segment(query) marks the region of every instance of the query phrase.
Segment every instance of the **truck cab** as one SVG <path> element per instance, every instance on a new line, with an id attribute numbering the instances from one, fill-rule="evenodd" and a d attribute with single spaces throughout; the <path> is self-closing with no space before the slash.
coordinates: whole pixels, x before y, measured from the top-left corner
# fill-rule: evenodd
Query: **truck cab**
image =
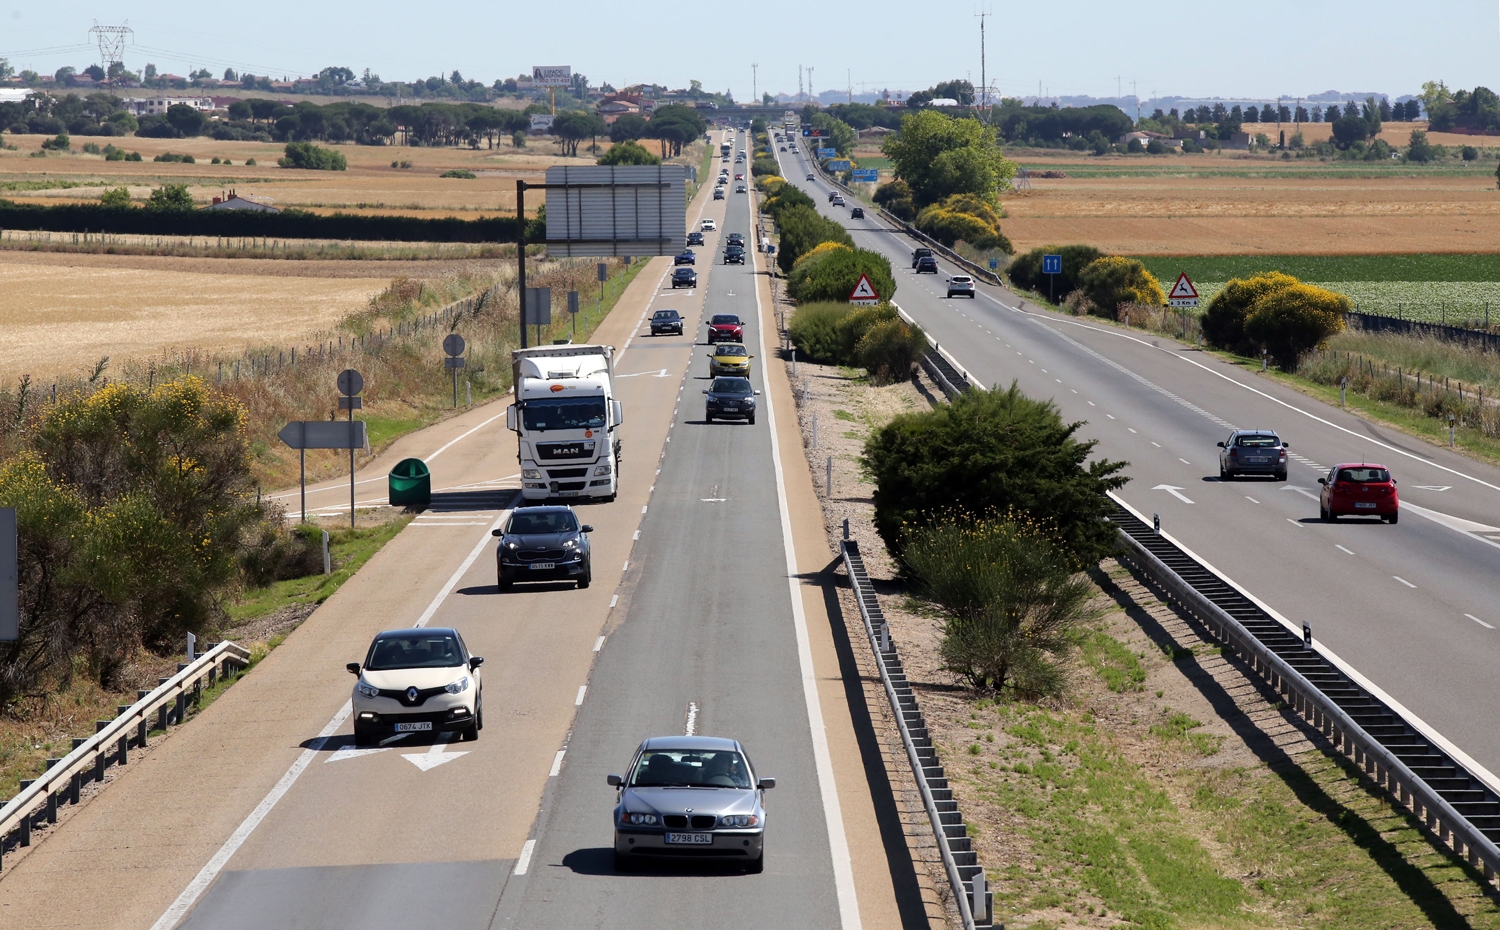
<path id="1" fill-rule="evenodd" d="M 614 390 L 613 347 L 600 345 L 553 345 L 513 351 L 513 379 L 516 401 L 507 411 L 507 427 L 517 433 L 523 498 L 532 501 L 560 498 L 611 501 L 617 496 L 623 410 Z"/>

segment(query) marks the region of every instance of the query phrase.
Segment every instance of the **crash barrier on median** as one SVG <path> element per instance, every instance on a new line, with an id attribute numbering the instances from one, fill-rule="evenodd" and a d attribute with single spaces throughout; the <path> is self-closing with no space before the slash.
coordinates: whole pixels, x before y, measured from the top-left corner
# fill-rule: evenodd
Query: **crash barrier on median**
<path id="1" fill-rule="evenodd" d="M 970 273 L 991 284 L 1004 287 L 1005 283 L 999 274 L 963 257 L 953 250 L 922 232 L 914 226 L 880 208 L 879 215 L 899 230 L 916 239 L 949 261 L 960 266 Z"/>
<path id="2" fill-rule="evenodd" d="M 856 541 L 842 540 L 841 552 L 882 683 L 912 769 L 913 777 L 925 807 L 964 930 L 992 925 L 993 895 L 988 890 L 983 868 L 978 864 L 968 830 L 927 731 L 924 718 L 909 682 Z"/>
<path id="3" fill-rule="evenodd" d="M 389 493 L 389 505 L 393 507 L 425 507 L 430 505 L 432 492 L 430 470 L 423 460 L 416 458 L 409 458 L 399 461 L 388 474 Z"/>
<path id="4" fill-rule="evenodd" d="M 984 389 L 981 383 L 973 379 L 965 369 L 943 349 L 931 335 L 926 334 L 929 348 L 919 363 L 950 400 L 959 394 L 975 388 Z M 891 301 L 901 319 L 910 325 L 917 326 L 915 320 L 898 305 Z"/>
<path id="5" fill-rule="evenodd" d="M 1134 566 L 1221 642 L 1287 700 L 1286 705 L 1326 737 L 1399 805 L 1409 808 L 1441 842 L 1492 881 L 1500 864 L 1500 851 L 1494 840 L 1500 836 L 1500 793 L 1438 745 L 1438 735 L 1414 724 L 1355 681 L 1355 671 L 1325 656 L 1313 643 L 1310 628 L 1305 625 L 1301 634 L 1273 616 L 1231 582 L 1180 548 L 1111 493 L 1118 509 L 1112 519 L 1120 526 L 1121 560 Z"/>
<path id="6" fill-rule="evenodd" d="M 60 804 L 80 802 L 80 788 L 91 781 L 102 782 L 109 765 L 127 765 L 130 747 L 145 749 L 150 730 L 166 730 L 169 725 L 183 723 L 189 702 L 198 706 L 206 683 L 211 688 L 221 676 L 249 666 L 250 651 L 228 640 L 214 645 L 192 662 L 180 665 L 176 675 L 162 680 L 156 690 L 140 693 L 137 703 L 119 708 L 119 715 L 111 721 L 98 721 L 94 737 L 73 739 L 74 749 L 62 759 L 48 759 L 48 769 L 37 779 L 20 781 L 20 793 L 0 807 L 0 855 L 13 848 L 30 846 L 32 827 L 56 822 Z"/>

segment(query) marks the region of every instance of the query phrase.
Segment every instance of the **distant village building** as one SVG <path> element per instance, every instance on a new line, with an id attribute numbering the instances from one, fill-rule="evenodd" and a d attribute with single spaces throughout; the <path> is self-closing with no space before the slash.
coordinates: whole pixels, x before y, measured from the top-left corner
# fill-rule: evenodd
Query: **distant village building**
<path id="1" fill-rule="evenodd" d="M 254 212 L 281 213 L 281 209 L 267 204 L 241 197 L 234 190 L 230 190 L 226 196 L 218 196 L 214 197 L 211 204 L 201 209 L 208 210 L 237 210 Z"/>
<path id="2" fill-rule="evenodd" d="M 216 109 L 213 97 L 176 97 L 158 96 L 160 97 L 137 98 L 126 100 L 123 105 L 134 115 L 138 117 L 152 115 L 165 114 L 171 106 L 179 104 L 187 105 L 199 111 L 207 112 Z"/>

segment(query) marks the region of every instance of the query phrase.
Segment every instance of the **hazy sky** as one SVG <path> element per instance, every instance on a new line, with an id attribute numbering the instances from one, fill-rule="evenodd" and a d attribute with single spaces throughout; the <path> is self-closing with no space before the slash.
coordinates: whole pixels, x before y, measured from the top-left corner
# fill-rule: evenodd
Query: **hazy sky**
<path id="1" fill-rule="evenodd" d="M 390 81 L 458 71 L 484 81 L 528 71 L 533 64 L 568 64 L 597 84 L 654 81 L 682 87 L 692 78 L 742 99 L 751 96 L 752 62 L 759 62 L 759 91 L 796 92 L 799 64 L 814 66 L 813 89 L 917 90 L 949 77 L 980 79 L 979 11 L 982 0 L 930 0 L 919 2 L 814 3 L 768 0 L 747 4 L 604 3 L 597 0 L 522 4 L 510 2 L 426 4 L 377 0 L 312 4 L 282 0 L 201 3 L 184 0 L 60 3 L 0 1 L 0 56 L 43 73 L 98 61 L 87 32 L 95 19 L 110 25 L 129 20 L 136 45 L 125 50 L 126 67 L 137 71 L 148 61 L 179 75 L 196 66 L 276 75 L 310 74 L 327 65 L 369 68 Z M 992 84 L 1004 95 L 1052 94 L 1114 96 L 1119 81 L 1124 93 L 1175 95 L 1273 98 L 1331 90 L 1415 93 L 1424 80 L 1443 79 L 1452 87 L 1500 86 L 1500 11 L 1495 0 L 1440 0 L 1436 3 L 1263 0 L 1257 4 L 1155 0 L 1134 3 L 1052 0 L 1013 7 L 990 3 L 996 15 L 988 20 L 988 71 Z"/>

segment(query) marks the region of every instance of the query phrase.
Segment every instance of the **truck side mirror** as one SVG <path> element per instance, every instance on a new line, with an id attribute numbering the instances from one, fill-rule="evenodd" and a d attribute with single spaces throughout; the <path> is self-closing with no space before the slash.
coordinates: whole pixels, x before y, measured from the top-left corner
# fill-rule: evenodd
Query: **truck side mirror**
<path id="1" fill-rule="evenodd" d="M 517 430 L 517 408 L 514 403 L 507 408 L 506 416 L 507 428 L 513 431 Z"/>
<path id="2" fill-rule="evenodd" d="M 621 402 L 617 400 L 612 400 L 612 410 L 614 425 L 619 426 L 624 423 L 623 410 Z"/>

